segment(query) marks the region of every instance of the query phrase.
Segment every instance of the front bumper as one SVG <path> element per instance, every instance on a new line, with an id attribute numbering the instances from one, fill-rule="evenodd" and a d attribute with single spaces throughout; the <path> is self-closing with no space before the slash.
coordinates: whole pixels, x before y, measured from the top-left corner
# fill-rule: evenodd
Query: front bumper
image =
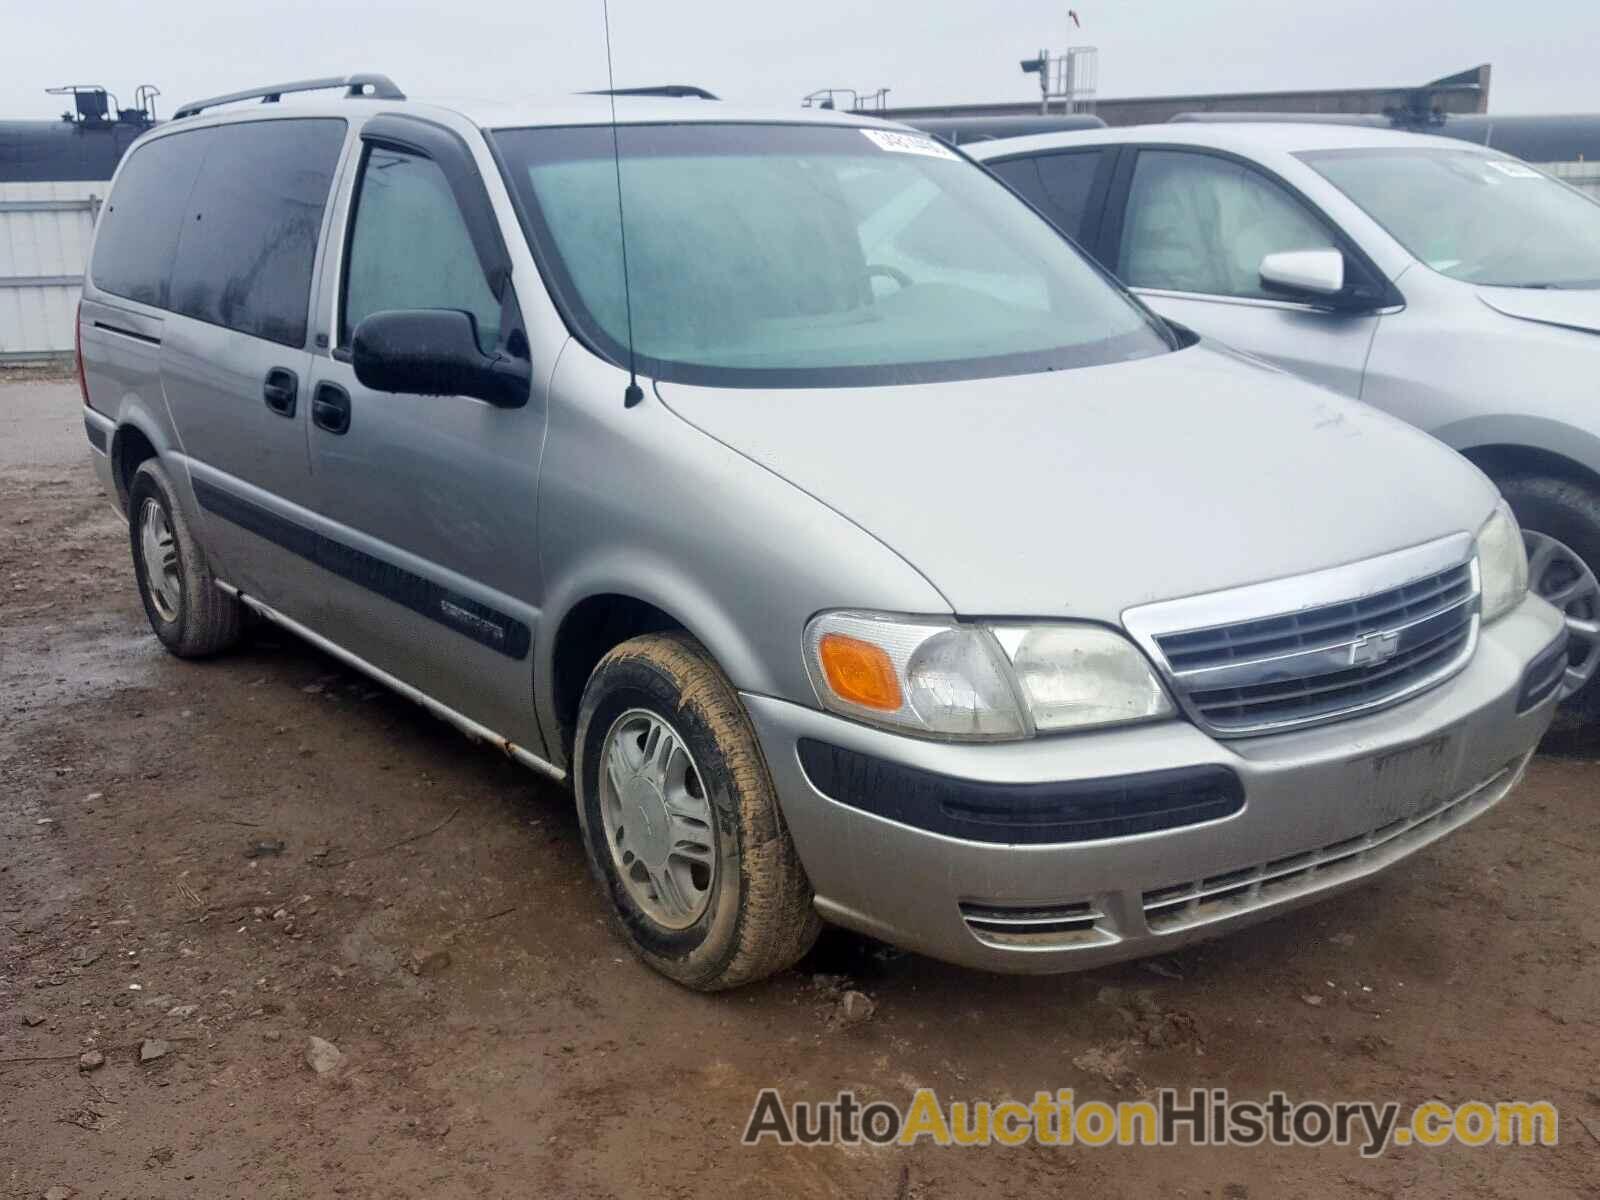
<path id="1" fill-rule="evenodd" d="M 1165 952 L 1348 888 L 1487 810 L 1513 789 L 1554 713 L 1553 695 L 1518 713 L 1526 669 L 1564 631 L 1559 614 L 1542 600 L 1534 598 L 1484 630 L 1473 658 L 1456 677 L 1422 695 L 1378 713 L 1301 731 L 1221 742 L 1180 721 L 1004 744 L 976 745 L 915 740 L 770 697 L 745 694 L 796 845 L 825 919 L 951 962 L 999 971 L 1056 973 Z M 1000 844 L 948 836 L 841 803 L 820 791 L 802 764 L 801 741 L 819 742 L 921 772 L 998 785 L 1061 783 L 1209 767 L 1227 768 L 1242 782 L 1245 803 L 1230 815 L 1173 829 L 1073 842 Z"/>

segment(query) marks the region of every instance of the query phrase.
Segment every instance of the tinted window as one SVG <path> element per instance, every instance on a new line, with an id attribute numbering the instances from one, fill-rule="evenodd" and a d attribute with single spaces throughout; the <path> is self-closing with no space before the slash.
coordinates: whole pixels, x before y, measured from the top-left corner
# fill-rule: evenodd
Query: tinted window
<path id="1" fill-rule="evenodd" d="M 1129 286 L 1249 298 L 1270 298 L 1260 282 L 1260 263 L 1267 254 L 1283 251 L 1337 248 L 1328 230 L 1297 198 L 1256 170 L 1218 156 L 1172 151 L 1142 151 L 1139 155 L 1129 198 L 1121 245 L 1119 274 Z"/>
<path id="2" fill-rule="evenodd" d="M 487 353 L 498 344 L 501 307 L 486 280 L 465 222 L 442 171 L 433 161 L 420 156 L 376 146 L 370 149 L 362 175 L 350 239 L 344 287 L 340 342 L 348 345 L 351 331 L 367 316 L 377 311 L 439 308 L 466 311 L 476 322 L 480 347 Z"/>
<path id="3" fill-rule="evenodd" d="M 995 164 L 993 169 L 1011 186 L 1038 207 L 1064 232 L 1076 240 L 1082 238 L 1090 199 L 1104 151 L 1047 154 Z"/>
<path id="4" fill-rule="evenodd" d="M 618 136 L 626 210 L 632 332 L 641 370 L 657 378 L 724 386 L 860 386 L 981 377 L 1091 365 L 1164 352 L 1170 345 L 1146 315 L 995 179 L 928 137 L 873 129 L 700 123 L 622 127 Z M 498 131 L 494 136 L 529 215 L 535 248 L 571 323 L 614 362 L 625 361 L 630 308 L 624 292 L 611 129 L 603 127 Z"/>
<path id="5" fill-rule="evenodd" d="M 985 164 L 1011 188 L 1041 210 L 1046 210 L 1048 202 L 1037 168 L 1036 160 L 1030 157 Z"/>
<path id="6" fill-rule="evenodd" d="M 214 131 L 200 130 L 156 138 L 133 151 L 123 166 L 111 195 L 101 215 L 90 272 L 94 284 L 108 293 L 164 308 L 168 301 L 168 283 L 187 201 Z"/>
<path id="7" fill-rule="evenodd" d="M 1098 170 L 1103 156 L 1101 152 L 1047 155 L 1038 159 L 1037 165 L 1049 203 L 1048 211 L 1072 237 L 1079 237 Z"/>
<path id="8" fill-rule="evenodd" d="M 168 307 L 185 315 L 287 345 L 301 345 L 305 338 L 312 270 L 324 212 L 346 125 L 334 118 L 247 122 L 218 128 L 184 213 Z"/>

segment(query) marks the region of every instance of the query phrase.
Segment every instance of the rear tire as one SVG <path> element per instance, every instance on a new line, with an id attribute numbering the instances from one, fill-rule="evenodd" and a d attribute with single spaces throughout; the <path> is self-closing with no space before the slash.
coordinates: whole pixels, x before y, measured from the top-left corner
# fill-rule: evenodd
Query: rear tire
<path id="1" fill-rule="evenodd" d="M 205 554 L 187 522 L 168 473 L 154 457 L 139 464 L 129 490 L 130 539 L 135 572 L 145 610 L 155 635 L 171 653 L 183 658 L 207 657 L 229 649 L 240 637 L 242 604 L 217 586 Z"/>
<path id="2" fill-rule="evenodd" d="M 809 950 L 821 927 L 812 905 L 813 893 L 782 816 L 772 781 L 753 728 L 730 682 L 697 642 L 682 633 L 637 636 L 606 654 L 589 679 L 580 708 L 574 752 L 579 815 L 592 872 L 610 901 L 614 922 L 635 953 L 654 970 L 691 988 L 709 992 L 751 982 L 791 966 Z"/>
<path id="3" fill-rule="evenodd" d="M 1600 722 L 1600 587 L 1595 581 L 1600 575 L 1600 492 L 1585 484 L 1559 478 L 1529 474 L 1507 476 L 1496 481 L 1526 534 L 1530 534 L 1530 589 L 1555 603 L 1566 616 L 1570 641 L 1570 668 L 1574 679 L 1582 678 L 1581 684 L 1561 701 L 1553 729 L 1569 733 Z"/>

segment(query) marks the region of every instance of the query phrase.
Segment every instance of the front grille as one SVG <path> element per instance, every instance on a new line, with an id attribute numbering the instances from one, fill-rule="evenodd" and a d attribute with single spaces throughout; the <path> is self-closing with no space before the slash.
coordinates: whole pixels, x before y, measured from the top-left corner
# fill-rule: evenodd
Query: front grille
<path id="1" fill-rule="evenodd" d="M 1181 700 L 1194 719 L 1217 733 L 1239 735 L 1305 724 L 1371 708 L 1400 699 L 1446 678 L 1470 657 L 1477 631 L 1478 592 L 1470 562 L 1462 564 L 1353 600 L 1310 607 L 1300 611 L 1200 629 L 1161 633 L 1154 637 Z"/>
<path id="2" fill-rule="evenodd" d="M 1469 791 L 1440 803 L 1411 818 L 1395 820 L 1352 838 L 1221 874 L 1143 891 L 1142 905 L 1148 927 L 1153 933 L 1170 933 L 1331 887 L 1384 866 L 1471 819 L 1506 795 L 1519 778 L 1532 752 L 1512 761 Z"/>

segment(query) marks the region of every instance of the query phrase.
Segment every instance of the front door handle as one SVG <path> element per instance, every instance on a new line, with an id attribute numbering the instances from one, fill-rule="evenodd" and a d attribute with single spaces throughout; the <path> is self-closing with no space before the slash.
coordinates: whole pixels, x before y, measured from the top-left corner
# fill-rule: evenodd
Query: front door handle
<path id="1" fill-rule="evenodd" d="M 312 420 L 315 425 L 331 434 L 342 435 L 349 430 L 351 418 L 351 404 L 349 394 L 339 385 L 324 382 L 318 385 L 314 394 L 312 410 Z"/>
<path id="2" fill-rule="evenodd" d="M 273 368 L 267 373 L 263 386 L 263 401 L 269 409 L 281 416 L 291 418 L 295 415 L 298 389 L 298 380 L 295 372 L 282 368 Z"/>

